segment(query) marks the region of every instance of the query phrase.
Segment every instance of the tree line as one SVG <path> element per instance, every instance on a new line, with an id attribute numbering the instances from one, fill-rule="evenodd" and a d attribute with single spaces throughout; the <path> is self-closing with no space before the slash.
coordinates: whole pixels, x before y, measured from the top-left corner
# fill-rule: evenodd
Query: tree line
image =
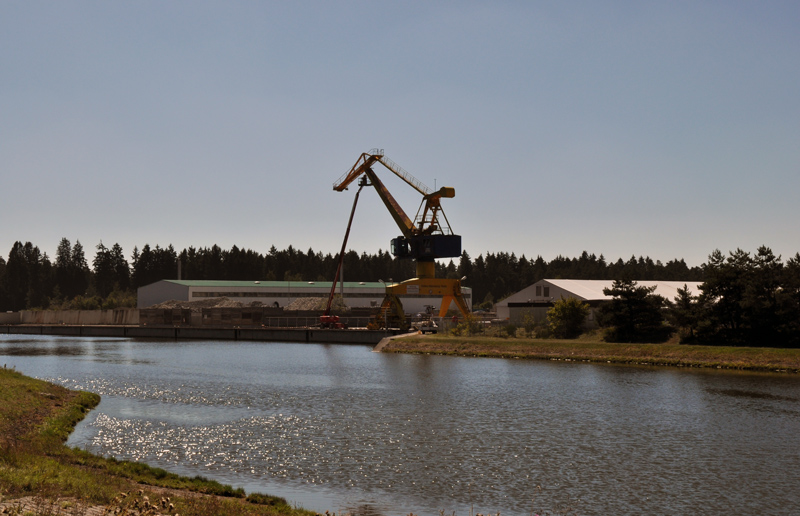
<path id="1" fill-rule="evenodd" d="M 680 258 L 664 263 L 643 257 L 612 261 L 584 251 L 578 258 L 557 257 L 550 261 L 501 252 L 481 254 L 473 260 L 465 250 L 457 262 L 437 263 L 438 277 L 463 278 L 463 285 L 473 288 L 473 307 L 490 309 L 494 303 L 542 279 L 616 279 L 608 294 L 616 298 L 604 311 L 612 339 L 631 341 L 653 339 L 672 330 L 680 331 L 684 342 L 799 346 L 800 342 L 800 252 L 785 263 L 767 247 L 761 247 L 753 255 L 738 248 L 727 255 L 716 249 L 701 267 L 690 267 Z M 282 251 L 272 246 L 266 254 L 236 247 L 225 250 L 216 245 L 200 248 L 189 247 L 178 253 L 172 245 L 134 247 L 129 260 L 118 243 L 108 247 L 100 242 L 90 266 L 81 243 L 62 238 L 58 245 L 54 262 L 34 244 L 15 242 L 6 260 L 0 256 L 0 311 L 58 308 L 88 309 L 136 306 L 136 288 L 164 279 L 177 279 L 179 266 L 182 280 L 331 281 L 340 256 L 311 250 L 303 251 L 290 246 Z M 344 278 L 354 281 L 401 280 L 415 276 L 413 262 L 397 259 L 380 249 L 376 254 L 359 253 L 346 251 L 343 262 Z M 694 295 L 683 289 L 675 300 L 661 299 L 633 280 L 701 281 L 700 293 Z"/>
<path id="2" fill-rule="evenodd" d="M 753 255 L 740 249 L 725 255 L 716 249 L 703 267 L 704 277 L 698 292 L 691 292 L 685 284 L 674 299 L 667 299 L 654 293 L 655 287 L 642 286 L 632 279 L 615 279 L 612 286 L 602 291 L 613 300 L 601 305 L 597 313 L 597 322 L 604 330 L 604 340 L 615 342 L 664 342 L 677 332 L 681 343 L 742 346 L 800 347 L 800 253 L 785 263 L 768 248 L 762 246 Z M 573 337 L 580 334 L 590 306 L 582 301 L 570 298 L 556 301 L 550 310 L 544 328 L 529 328 L 542 336 Z"/>
<path id="3" fill-rule="evenodd" d="M 134 248 L 127 259 L 119 243 L 108 247 L 100 241 L 91 264 L 87 262 L 85 250 L 79 240 L 73 244 L 65 237 L 58 244 L 54 261 L 30 242 L 15 242 L 6 259 L 0 258 L 0 310 L 63 308 L 113 308 L 119 306 L 135 306 L 135 289 L 163 279 L 178 279 L 179 263 L 181 280 L 332 281 L 340 256 L 310 249 L 304 252 L 291 246 L 282 250 L 271 247 L 266 254 L 234 246 L 226 250 L 216 245 L 200 248 L 190 247 L 178 253 L 172 245 L 165 247 L 146 245 Z M 577 258 L 558 257 L 548 262 L 540 256 L 534 259 L 503 252 L 482 254 L 473 260 L 465 250 L 457 262 L 437 263 L 437 276 L 451 278 L 465 278 L 462 284 L 473 289 L 473 305 L 489 309 L 494 303 L 544 278 L 609 279 L 624 277 L 646 280 L 701 281 L 703 268 L 688 267 L 682 259 L 665 263 L 642 257 L 607 262 L 603 255 L 583 253 Z M 396 259 L 390 253 L 379 250 L 376 254 L 360 253 L 350 250 L 345 253 L 343 264 L 344 278 L 354 281 L 402 280 L 414 277 L 415 270 L 412 261 Z"/>

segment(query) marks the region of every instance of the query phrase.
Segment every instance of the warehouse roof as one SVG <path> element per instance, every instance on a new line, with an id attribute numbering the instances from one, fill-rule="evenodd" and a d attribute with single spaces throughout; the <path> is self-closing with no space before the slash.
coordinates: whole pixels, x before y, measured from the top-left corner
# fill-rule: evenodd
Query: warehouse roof
<path id="1" fill-rule="evenodd" d="M 578 297 L 588 300 L 608 300 L 613 299 L 613 296 L 608 296 L 603 293 L 603 289 L 608 289 L 612 288 L 614 280 L 580 280 L 548 279 L 543 281 L 573 293 Z M 655 286 L 654 294 L 660 295 L 665 298 L 671 300 L 678 295 L 677 290 L 686 286 L 692 295 L 698 295 L 700 282 L 670 281 L 635 281 L 638 286 L 650 287 Z"/>
<path id="2" fill-rule="evenodd" d="M 601 301 L 610 300 L 614 297 L 603 294 L 603 290 L 612 288 L 614 280 L 581 280 L 559 279 L 545 279 L 539 281 L 499 302 L 499 305 L 506 306 L 510 303 L 522 302 L 545 298 L 552 299 L 564 294 L 551 291 L 548 296 L 536 296 L 535 286 L 552 286 L 574 297 L 587 301 Z M 699 287 L 703 282 L 681 281 L 644 281 L 636 281 L 637 286 L 656 287 L 654 293 L 671 301 L 678 295 L 677 291 L 686 286 L 692 296 L 700 295 Z"/>

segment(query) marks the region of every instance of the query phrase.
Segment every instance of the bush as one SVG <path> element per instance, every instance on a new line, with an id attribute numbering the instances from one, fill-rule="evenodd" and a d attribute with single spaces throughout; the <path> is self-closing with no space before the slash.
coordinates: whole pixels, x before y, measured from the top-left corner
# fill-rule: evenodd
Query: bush
<path id="1" fill-rule="evenodd" d="M 553 335 L 557 338 L 574 338 L 582 334 L 584 322 L 589 313 L 590 309 L 588 304 L 576 298 L 565 298 L 561 297 L 548 311 L 547 314 L 549 325 Z"/>
<path id="2" fill-rule="evenodd" d="M 246 501 L 255 504 L 273 506 L 288 506 L 288 503 L 286 499 L 281 497 L 269 495 L 258 493 L 252 493 L 246 497 Z"/>
<path id="3" fill-rule="evenodd" d="M 535 338 L 542 339 L 553 338 L 553 333 L 551 327 L 548 321 L 544 320 L 536 323 L 534 327 L 534 334 Z"/>
<path id="4" fill-rule="evenodd" d="M 536 329 L 538 324 L 535 319 L 534 315 L 532 311 L 529 311 L 523 315 L 523 328 L 527 337 L 532 337 Z"/>
<path id="5" fill-rule="evenodd" d="M 455 336 L 459 336 L 463 335 L 468 336 L 475 335 L 483 332 L 483 328 L 478 318 L 471 313 L 468 313 L 461 322 L 451 329 L 451 334 Z"/>

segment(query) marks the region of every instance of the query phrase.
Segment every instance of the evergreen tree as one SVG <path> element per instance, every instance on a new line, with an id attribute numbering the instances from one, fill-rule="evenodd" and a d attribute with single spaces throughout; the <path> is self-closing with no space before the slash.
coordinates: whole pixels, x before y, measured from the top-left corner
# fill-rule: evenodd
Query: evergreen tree
<path id="1" fill-rule="evenodd" d="M 130 287 L 130 267 L 125 257 L 121 246 L 116 242 L 110 251 L 111 255 L 111 261 L 113 265 L 114 275 L 114 286 L 122 292 L 128 291 Z"/>
<path id="2" fill-rule="evenodd" d="M 681 331 L 681 342 L 692 342 L 695 338 L 695 334 L 699 320 L 700 307 L 697 296 L 693 296 L 685 284 L 684 287 L 677 290 L 677 295 L 672 302 L 668 302 L 668 316 L 673 326 L 677 328 Z"/>
<path id="3" fill-rule="evenodd" d="M 704 265 L 706 279 L 700 287 L 703 293 L 701 299 L 705 310 L 698 331 L 700 340 L 713 344 L 760 346 L 795 346 L 799 344 L 798 325 L 798 303 L 793 291 L 792 273 L 797 264 L 792 259 L 786 269 L 779 258 L 768 248 L 762 245 L 753 256 L 739 248 L 726 258 L 717 250 L 710 255 L 708 263 Z"/>
<path id="4" fill-rule="evenodd" d="M 134 247 L 132 263 L 132 274 L 133 288 L 138 288 L 147 285 L 151 283 L 152 272 L 154 268 L 154 263 L 153 254 L 150 248 L 149 244 L 145 244 L 140 251 Z"/>
<path id="5" fill-rule="evenodd" d="M 55 266 L 55 274 L 56 284 L 62 295 L 69 298 L 73 297 L 76 290 L 72 284 L 71 265 L 72 245 L 68 239 L 62 237 L 57 248 Z"/>
<path id="6" fill-rule="evenodd" d="M 713 251 L 704 267 L 705 281 L 699 286 L 702 292 L 700 300 L 704 309 L 703 319 L 698 329 L 700 340 L 711 343 L 725 343 L 733 345 L 742 345 L 746 343 L 744 332 L 746 326 L 744 306 L 744 300 L 748 279 L 751 275 L 753 265 L 749 254 L 740 249 L 730 253 L 727 259 L 718 249 Z"/>
<path id="7" fill-rule="evenodd" d="M 62 238 L 57 248 L 55 267 L 55 283 L 59 291 L 65 299 L 70 300 L 80 295 L 85 295 L 89 284 L 91 271 L 88 266 L 82 246 L 78 240 L 73 247 L 68 239 Z"/>
<path id="8" fill-rule="evenodd" d="M 18 241 L 13 245 L 9 255 L 5 270 L 3 289 L 5 295 L 4 304 L 6 310 L 17 311 L 27 308 L 27 304 L 26 299 L 28 291 L 29 281 L 29 272 L 23 244 Z"/>
<path id="9" fill-rule="evenodd" d="M 47 307 L 52 283 L 49 279 L 52 267 L 46 254 L 42 254 L 38 247 L 29 242 L 23 244 L 17 240 L 12 247 L 8 260 L 3 267 L 3 271 L 0 276 L 0 306 L 4 310 L 18 311 L 26 309 Z"/>
<path id="10" fill-rule="evenodd" d="M 746 341 L 751 345 L 758 342 L 766 346 L 778 345 L 784 341 L 785 326 L 787 322 L 787 312 L 786 297 L 782 295 L 781 286 L 783 267 L 780 258 L 775 256 L 769 248 L 762 246 L 757 251 L 750 261 L 751 269 L 742 301 L 742 307 L 745 312 L 745 321 L 747 325 Z"/>
<path id="11" fill-rule="evenodd" d="M 653 293 L 655 287 L 639 286 L 636 281 L 624 279 L 614 281 L 611 288 L 603 289 L 603 293 L 608 296 L 613 296 L 613 299 L 601 307 L 600 312 L 603 324 L 610 327 L 606 334 L 606 339 L 612 342 L 657 342 L 666 340 L 670 333 L 670 328 L 664 324 L 664 317 L 662 311 L 665 302 L 664 298 Z"/>
<path id="12" fill-rule="evenodd" d="M 800 253 L 796 253 L 794 257 L 791 258 L 787 261 L 783 271 L 781 284 L 782 284 L 781 296 L 785 299 L 781 302 L 790 315 L 787 319 L 784 330 L 786 335 L 785 345 L 793 347 L 800 347 Z"/>
<path id="13" fill-rule="evenodd" d="M 105 298 L 114 290 L 115 278 L 116 277 L 113 258 L 109 249 L 105 247 L 101 241 L 96 247 L 96 253 L 93 262 L 93 279 L 95 292 L 101 297 Z"/>
<path id="14" fill-rule="evenodd" d="M 458 278 L 466 277 L 465 284 L 468 285 L 473 271 L 473 268 L 469 254 L 464 250 L 462 252 L 457 270 Z"/>
<path id="15" fill-rule="evenodd" d="M 5 277 L 6 262 L 4 258 L 0 256 L 0 311 L 6 311 L 11 309 L 6 306 L 8 295 L 6 292 L 5 287 L 6 278 Z"/>
<path id="16" fill-rule="evenodd" d="M 85 295 L 90 282 L 90 272 L 83 248 L 79 240 L 77 240 L 73 247 L 70 259 L 70 275 L 72 279 L 73 291 L 75 296 L 81 295 Z"/>

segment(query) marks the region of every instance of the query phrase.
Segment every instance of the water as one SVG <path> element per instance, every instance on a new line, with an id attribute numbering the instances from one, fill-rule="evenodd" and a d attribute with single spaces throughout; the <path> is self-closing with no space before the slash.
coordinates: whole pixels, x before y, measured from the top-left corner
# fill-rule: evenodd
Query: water
<path id="1" fill-rule="evenodd" d="M 67 443 L 107 456 L 140 461 L 182 474 L 201 475 L 251 491 L 280 495 L 305 508 L 368 515 L 501 513 L 523 515 L 574 508 L 578 514 L 798 514 L 800 498 L 800 378 L 794 376 L 515 360 L 377 354 L 362 346 L 350 346 L 198 341 L 140 341 L 119 339 L 0 335 L 0 361 L 26 374 L 102 395 L 102 402 L 78 428 Z"/>

